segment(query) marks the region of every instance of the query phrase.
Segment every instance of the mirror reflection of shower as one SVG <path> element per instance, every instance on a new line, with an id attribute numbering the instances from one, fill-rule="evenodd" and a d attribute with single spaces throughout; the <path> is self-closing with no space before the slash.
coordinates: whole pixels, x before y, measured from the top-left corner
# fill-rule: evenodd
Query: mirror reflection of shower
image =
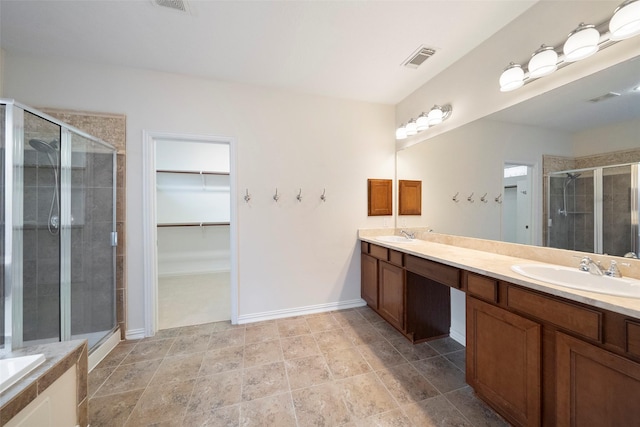
<path id="1" fill-rule="evenodd" d="M 564 183 L 563 188 L 563 207 L 557 211 L 558 213 L 566 217 L 568 215 L 567 196 L 567 188 L 572 182 L 575 186 L 575 180 L 582 175 L 579 173 L 571 173 L 567 172 L 566 174 L 567 176 Z"/>
<path id="2" fill-rule="evenodd" d="M 55 139 L 50 142 L 46 142 L 39 139 L 29 139 L 29 145 L 39 152 L 45 153 L 52 167 L 54 175 L 54 191 L 50 206 L 47 226 L 50 234 L 55 235 L 59 233 L 59 218 L 60 210 L 58 176 L 58 156 L 57 151 L 60 143 Z"/>

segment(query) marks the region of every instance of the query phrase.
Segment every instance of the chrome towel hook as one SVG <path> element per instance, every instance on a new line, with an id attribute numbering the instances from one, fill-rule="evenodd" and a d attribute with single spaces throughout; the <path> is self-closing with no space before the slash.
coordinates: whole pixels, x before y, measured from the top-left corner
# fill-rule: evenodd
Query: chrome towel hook
<path id="1" fill-rule="evenodd" d="M 459 193 L 460 192 L 455 192 L 457 193 L 453 196 L 452 200 L 456 203 L 460 202 L 459 201 L 458 197 Z"/>
<path id="2" fill-rule="evenodd" d="M 502 203 L 502 195 L 501 193 L 496 197 L 495 197 L 494 201 L 500 204 Z"/>
<path id="3" fill-rule="evenodd" d="M 276 187 L 275 193 L 273 197 L 273 200 L 277 203 L 280 198 L 280 196 L 278 194 L 278 190 Z"/>
<path id="4" fill-rule="evenodd" d="M 296 197 L 296 199 L 300 202 L 302 201 L 301 190 L 302 192 L 301 187 L 298 194 Z"/>
<path id="5" fill-rule="evenodd" d="M 326 188 L 322 190 L 324 191 L 323 192 L 321 196 L 320 197 L 321 201 L 326 202 L 326 198 L 325 194 L 326 192 Z"/>
<path id="6" fill-rule="evenodd" d="M 251 195 L 249 194 L 248 187 L 246 190 L 246 193 L 244 197 L 245 202 L 247 202 L 248 203 L 251 199 Z"/>
<path id="7" fill-rule="evenodd" d="M 486 193 L 480 198 L 481 202 L 486 203 L 489 201 L 486 198 L 486 197 L 488 193 Z"/>
<path id="8" fill-rule="evenodd" d="M 469 202 L 474 203 L 473 197 L 474 193 L 473 191 L 471 194 L 471 195 L 468 196 L 467 199 Z"/>

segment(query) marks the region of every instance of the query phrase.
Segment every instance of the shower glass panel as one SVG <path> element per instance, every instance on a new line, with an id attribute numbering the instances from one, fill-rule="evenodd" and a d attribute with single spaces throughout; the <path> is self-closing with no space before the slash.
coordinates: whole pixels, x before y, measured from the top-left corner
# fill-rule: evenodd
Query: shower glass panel
<path id="1" fill-rule="evenodd" d="M 623 256 L 628 252 L 632 251 L 633 247 L 632 214 L 632 165 L 603 168 L 602 184 L 603 192 L 602 223 L 606 224 L 603 228 L 603 236 L 602 245 L 603 253 L 618 256 Z"/>
<path id="2" fill-rule="evenodd" d="M 0 99 L 0 158 L 2 191 L 0 197 L 2 203 L 0 239 L 3 249 L 2 275 L 0 281 L 0 354 L 23 346 L 74 339 L 88 339 L 90 351 L 117 329 L 115 306 L 115 225 L 116 153 L 113 147 L 54 118 L 10 100 Z"/>
<path id="3" fill-rule="evenodd" d="M 4 207 L 6 194 L 5 171 L 5 132 L 6 110 L 5 105 L 0 105 L 0 206 Z M 5 344 L 5 317 L 6 313 L 5 308 L 5 270 L 4 261 L 0 265 L 0 354 L 2 354 Z M 5 250 L 5 208 L 0 208 L 0 247 L 4 255 Z"/>
<path id="4" fill-rule="evenodd" d="M 61 126 L 25 110 L 24 115 L 23 162 L 23 216 L 22 239 L 23 243 L 22 260 L 22 308 L 23 342 L 33 344 L 60 341 L 60 270 L 61 266 L 60 237 L 60 156 Z"/>
<path id="5" fill-rule="evenodd" d="M 581 171 L 579 172 L 559 172 L 550 175 L 549 190 L 549 239 L 548 246 L 558 248 L 589 252 L 594 252 L 594 201 L 593 197 L 594 179 L 593 171 Z"/>
<path id="6" fill-rule="evenodd" d="M 71 133 L 71 187 L 70 192 L 71 258 L 71 291 L 70 295 L 71 313 L 70 333 L 73 339 L 84 338 L 88 339 L 90 348 L 110 333 L 116 323 L 115 302 L 115 260 L 112 242 L 112 234 L 115 230 L 114 176 L 115 154 L 112 149 L 80 135 Z"/>

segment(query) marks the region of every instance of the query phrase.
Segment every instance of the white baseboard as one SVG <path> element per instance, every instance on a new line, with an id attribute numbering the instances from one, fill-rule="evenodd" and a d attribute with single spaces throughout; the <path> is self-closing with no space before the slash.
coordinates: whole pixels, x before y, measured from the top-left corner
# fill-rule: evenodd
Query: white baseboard
<path id="1" fill-rule="evenodd" d="M 451 338 L 462 345 L 466 347 L 466 334 L 453 329 L 450 329 L 450 338 Z"/>
<path id="2" fill-rule="evenodd" d="M 332 303 L 328 303 L 290 309 L 286 309 L 238 316 L 238 324 L 244 324 L 296 316 L 312 314 L 338 310 L 365 306 L 366 302 L 362 299 L 352 300 Z"/>
<path id="3" fill-rule="evenodd" d="M 145 330 L 144 328 L 140 328 L 138 329 L 131 329 L 126 331 L 125 334 L 125 339 L 128 340 L 136 340 L 140 339 L 145 338 Z"/>
<path id="4" fill-rule="evenodd" d="M 108 339 L 91 353 L 88 357 L 88 371 L 90 372 L 112 351 L 117 345 L 120 341 L 120 331 L 118 328 Z"/>

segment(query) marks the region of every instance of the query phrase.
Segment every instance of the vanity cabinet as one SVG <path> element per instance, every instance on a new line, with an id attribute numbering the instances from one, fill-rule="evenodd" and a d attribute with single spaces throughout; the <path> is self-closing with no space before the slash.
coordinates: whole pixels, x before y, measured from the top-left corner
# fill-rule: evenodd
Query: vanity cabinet
<path id="1" fill-rule="evenodd" d="M 640 364 L 568 335 L 558 332 L 556 336 L 556 404 L 556 426 L 636 426 L 640 421 L 640 406 L 637 401 L 640 394 Z"/>
<path id="2" fill-rule="evenodd" d="M 466 381 L 486 400 L 513 424 L 524 426 L 540 426 L 541 406 L 541 364 L 542 356 L 541 325 L 535 322 L 467 295 L 466 302 L 467 329 L 466 336 L 467 341 L 466 354 Z"/>
<path id="3" fill-rule="evenodd" d="M 378 308 L 378 261 L 376 258 L 362 252 L 361 257 L 361 296 L 372 309 L 377 310 Z"/>
<path id="4" fill-rule="evenodd" d="M 361 247 L 361 296 L 371 308 L 414 343 L 447 336 L 450 328 L 450 287 L 460 288 L 460 273 L 459 269 L 434 262 L 363 241 Z"/>
<path id="5" fill-rule="evenodd" d="M 380 315 L 392 325 L 400 330 L 404 330 L 405 324 L 405 289 L 404 270 L 400 267 L 384 261 L 379 261 L 379 300 L 378 311 Z"/>
<path id="6" fill-rule="evenodd" d="M 405 334 L 405 273 L 403 267 L 405 254 L 376 245 L 362 242 L 361 251 L 361 295 L 368 305 L 392 325 Z"/>

